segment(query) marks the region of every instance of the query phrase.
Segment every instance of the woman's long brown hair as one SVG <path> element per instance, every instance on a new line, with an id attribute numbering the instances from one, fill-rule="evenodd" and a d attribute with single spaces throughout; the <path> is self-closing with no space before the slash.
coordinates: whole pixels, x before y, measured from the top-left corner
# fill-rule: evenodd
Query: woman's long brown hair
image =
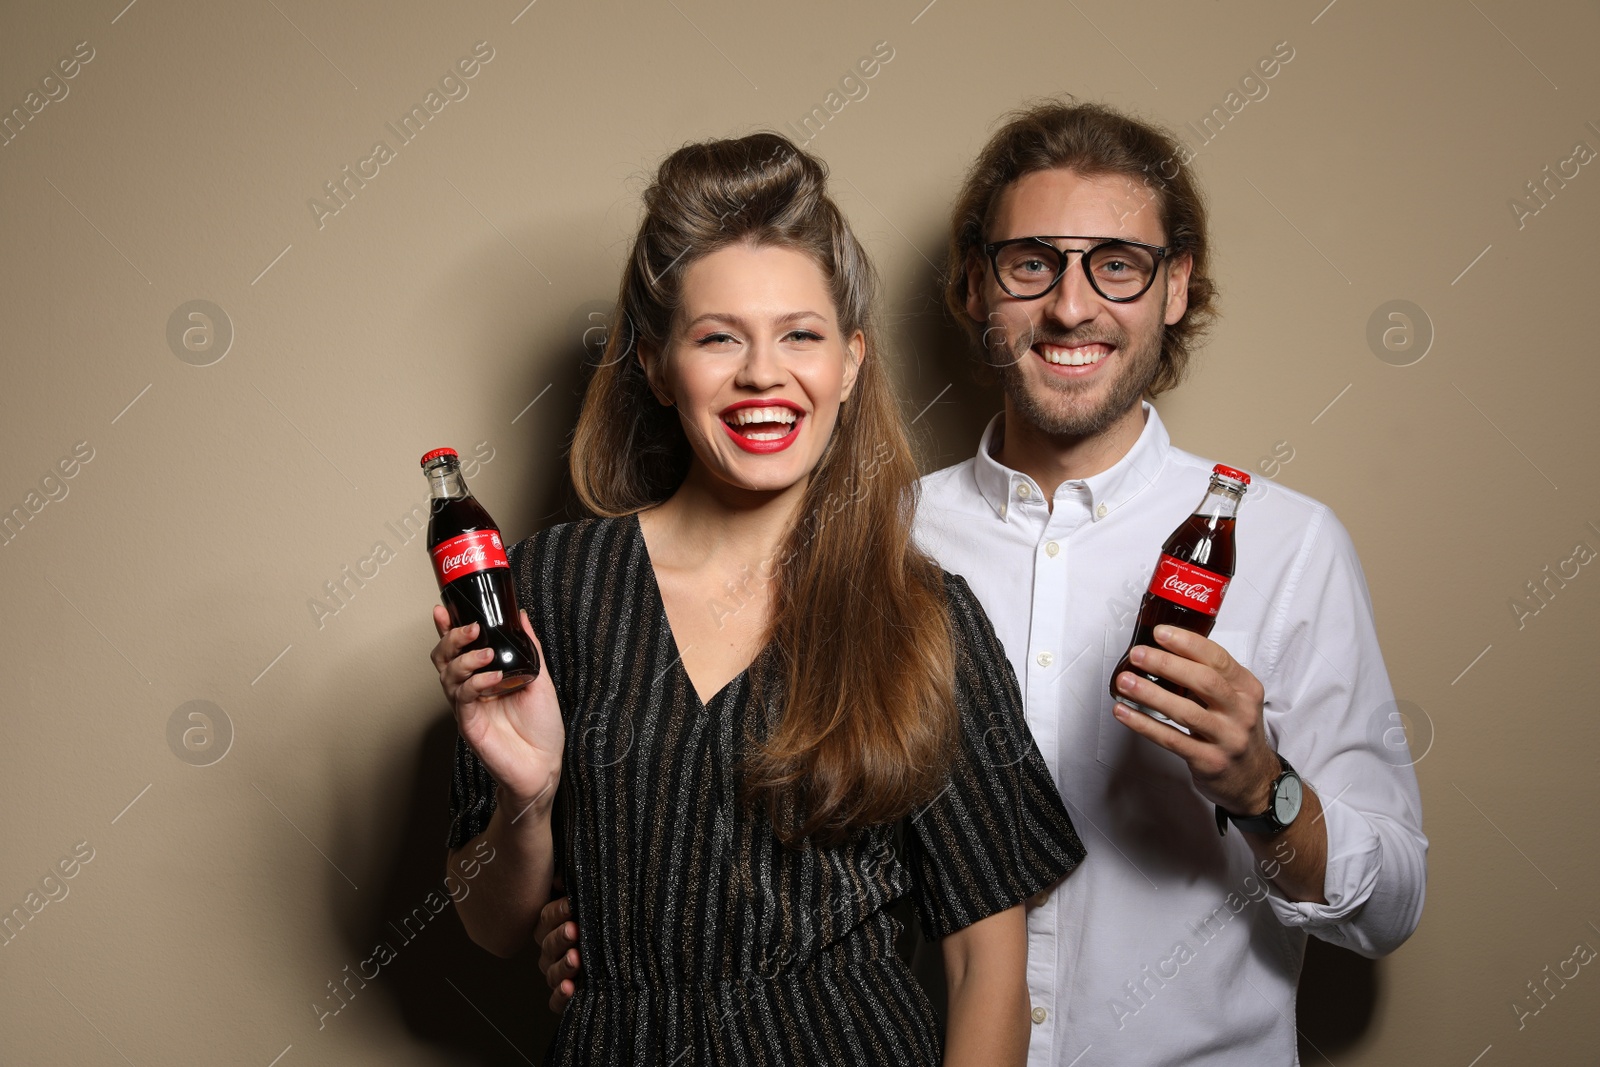
<path id="1" fill-rule="evenodd" d="M 957 743 L 959 715 L 954 698 L 954 653 L 941 570 L 912 540 L 917 474 L 901 413 L 882 366 L 874 310 L 876 279 L 867 256 L 826 191 L 825 165 L 777 133 L 687 145 L 666 158 L 644 196 L 645 214 L 629 256 L 607 342 L 588 385 L 571 449 L 571 474 L 580 501 L 595 514 L 619 518 L 670 498 L 687 475 L 693 453 L 675 410 L 656 401 L 638 358 L 638 348 L 664 353 L 675 325 L 685 268 L 701 256 L 736 243 L 789 248 L 810 256 L 828 281 L 843 339 L 862 331 L 866 350 L 850 399 L 844 405 L 777 557 L 760 577 L 773 581 L 771 620 L 762 644 L 775 640 L 786 680 L 782 712 L 761 737 L 747 738 L 741 787 L 745 803 L 764 806 L 779 837 L 790 845 L 804 838 L 834 844 L 859 827 L 895 821 L 933 799 L 942 787 Z"/>

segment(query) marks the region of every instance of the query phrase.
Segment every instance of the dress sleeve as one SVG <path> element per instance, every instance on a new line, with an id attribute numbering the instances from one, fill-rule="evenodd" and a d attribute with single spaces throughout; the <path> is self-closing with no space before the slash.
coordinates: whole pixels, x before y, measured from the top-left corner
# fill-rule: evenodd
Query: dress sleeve
<path id="1" fill-rule="evenodd" d="M 451 818 L 446 843 L 448 850 L 455 851 L 487 829 L 496 806 L 496 783 L 485 765 L 458 732 L 455 739 L 454 765 L 450 791 Z"/>
<path id="2" fill-rule="evenodd" d="M 906 842 L 918 920 L 926 937 L 931 941 L 999 912 L 1054 884 L 1077 866 L 1086 853 L 1026 723 L 1018 681 L 989 620 L 964 578 L 944 573 L 956 656 L 955 694 L 961 715 L 961 743 L 944 790 L 928 805 L 907 817 Z"/>
<path id="3" fill-rule="evenodd" d="M 455 738 L 455 748 L 450 793 L 450 823 L 447 835 L 447 848 L 452 852 L 485 831 L 495 811 L 497 784 L 486 766 L 458 731 Z M 525 566 L 534 561 L 525 559 L 535 545 L 537 534 L 508 547 L 507 558 L 517 586 L 520 606 L 525 610 L 546 651 L 544 659 L 549 660 L 550 644 L 543 605 L 528 594 L 536 585 L 525 580 Z M 549 669 L 547 661 L 541 668 Z"/>

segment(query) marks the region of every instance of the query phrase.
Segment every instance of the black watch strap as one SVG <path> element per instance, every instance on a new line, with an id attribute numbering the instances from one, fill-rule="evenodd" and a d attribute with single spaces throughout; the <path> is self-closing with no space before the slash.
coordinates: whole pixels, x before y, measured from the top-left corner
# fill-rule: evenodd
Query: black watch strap
<path id="1" fill-rule="evenodd" d="M 1231 821 L 1242 831 L 1263 834 L 1271 834 L 1285 829 L 1287 825 L 1277 819 L 1275 811 L 1278 788 L 1284 777 L 1297 773 L 1281 754 L 1275 753 L 1281 768 L 1280 775 L 1274 779 L 1266 811 L 1252 816 L 1238 816 L 1228 812 L 1220 805 L 1216 805 L 1216 817 L 1219 835 L 1226 835 L 1227 825 Z"/>

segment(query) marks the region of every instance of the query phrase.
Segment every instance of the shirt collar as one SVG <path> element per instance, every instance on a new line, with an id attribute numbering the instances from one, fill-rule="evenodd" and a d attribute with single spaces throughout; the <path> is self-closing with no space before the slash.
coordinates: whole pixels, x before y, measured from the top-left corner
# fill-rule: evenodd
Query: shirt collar
<path id="1" fill-rule="evenodd" d="M 1088 491 L 1090 513 L 1096 520 L 1105 518 L 1152 483 L 1165 463 L 1170 447 L 1170 438 L 1156 409 L 1145 400 L 1141 405 L 1145 420 L 1141 434 L 1128 452 L 1108 469 L 1081 481 L 1063 482 L 1057 494 L 1073 493 L 1079 485 Z M 981 437 L 975 461 L 974 473 L 980 493 L 999 519 L 1006 520 L 1011 507 L 1023 501 L 1040 499 L 1041 490 L 1031 477 L 1004 465 L 990 451 L 1002 433 L 1004 411 L 992 416 Z M 1025 494 L 1019 492 L 1019 486 L 1027 487 Z"/>

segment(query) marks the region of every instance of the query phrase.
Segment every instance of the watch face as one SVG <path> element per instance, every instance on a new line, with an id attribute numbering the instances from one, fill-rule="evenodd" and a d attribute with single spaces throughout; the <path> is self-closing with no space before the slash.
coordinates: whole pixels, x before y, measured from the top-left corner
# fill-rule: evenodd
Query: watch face
<path id="1" fill-rule="evenodd" d="M 1279 823 L 1286 825 L 1292 822 L 1299 812 L 1303 798 L 1302 783 L 1297 775 L 1289 775 L 1283 779 L 1275 793 L 1273 805 L 1273 813 Z"/>

